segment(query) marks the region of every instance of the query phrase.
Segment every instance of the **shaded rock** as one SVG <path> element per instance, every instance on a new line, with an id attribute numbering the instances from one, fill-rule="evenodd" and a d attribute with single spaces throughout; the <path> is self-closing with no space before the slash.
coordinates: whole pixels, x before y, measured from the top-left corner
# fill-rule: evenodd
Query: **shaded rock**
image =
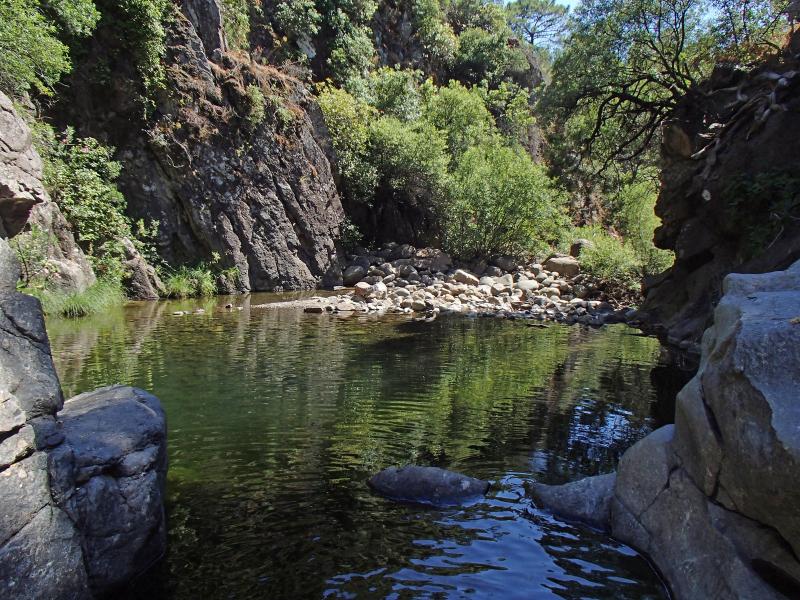
<path id="1" fill-rule="evenodd" d="M 226 51 L 227 47 L 223 25 L 222 10 L 218 0 L 182 0 L 182 10 L 194 27 L 202 41 L 206 55 L 211 57 L 215 50 Z"/>
<path id="2" fill-rule="evenodd" d="M 69 516 L 79 530 L 89 584 L 95 593 L 102 594 L 119 587 L 144 571 L 163 555 L 166 547 L 166 533 L 163 501 L 167 465 L 166 450 L 166 418 L 157 398 L 141 390 L 125 386 L 112 386 L 79 395 L 67 401 L 59 416 L 65 439 L 49 456 L 49 470 L 54 500 Z"/>
<path id="3" fill-rule="evenodd" d="M 580 271 L 580 266 L 578 260 L 572 256 L 556 256 L 547 260 L 544 265 L 544 269 L 558 274 L 565 277 L 575 277 Z"/>
<path id="4" fill-rule="evenodd" d="M 579 238 L 572 242 L 570 249 L 570 256 L 577 258 L 579 258 L 583 250 L 590 248 L 594 248 L 595 244 L 590 240 L 582 238 Z"/>
<path id="5" fill-rule="evenodd" d="M 369 479 L 368 484 L 373 490 L 391 499 L 437 505 L 455 504 L 485 494 L 490 486 L 488 482 L 436 467 L 409 466 L 400 467 L 389 467 Z"/>
<path id="6" fill-rule="evenodd" d="M 365 266 L 354 264 L 346 268 L 343 273 L 343 285 L 350 287 L 353 286 L 364 278 L 368 272 Z"/>
<path id="7" fill-rule="evenodd" d="M 42 166 L 41 159 L 33 148 L 30 129 L 25 122 L 16 112 L 10 99 L 0 90 L 0 237 L 12 237 L 21 231 L 28 219 L 29 214 L 34 205 L 49 200 L 41 181 Z"/>
<path id="8" fill-rule="evenodd" d="M 506 256 L 498 256 L 491 259 L 492 264 L 506 272 L 510 272 L 515 270 L 520 263 L 514 257 Z"/>
<path id="9" fill-rule="evenodd" d="M 166 294 L 166 289 L 159 277 L 154 267 L 148 264 L 131 241 L 125 237 L 122 243 L 125 254 L 123 283 L 130 298 L 144 300 L 156 300 Z"/>
<path id="10" fill-rule="evenodd" d="M 534 483 L 528 486 L 528 493 L 539 504 L 547 507 L 560 516 L 566 519 L 580 521 L 601 529 L 610 529 L 610 509 L 616 477 L 615 473 L 605 475 L 591 477 L 563 485 L 554 486 L 538 483 Z"/>

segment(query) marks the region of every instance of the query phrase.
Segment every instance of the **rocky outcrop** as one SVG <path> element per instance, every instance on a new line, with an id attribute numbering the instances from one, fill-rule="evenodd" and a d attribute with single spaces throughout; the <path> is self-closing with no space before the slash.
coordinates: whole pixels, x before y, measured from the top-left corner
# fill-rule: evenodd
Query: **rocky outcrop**
<path id="1" fill-rule="evenodd" d="M 800 411 L 796 398 L 800 383 L 800 261 L 786 271 L 757 275 L 728 275 L 723 286 L 725 294 L 714 312 L 714 324 L 703 336 L 701 369 L 678 395 L 675 423 L 651 433 L 624 454 L 612 486 L 598 478 L 565 486 L 533 485 L 531 491 L 537 501 L 566 516 L 582 518 L 608 529 L 613 536 L 648 554 L 669 583 L 678 598 L 783 598 L 800 596 L 800 513 L 796 510 L 800 499 Z"/>
<path id="2" fill-rule="evenodd" d="M 656 232 L 655 241 L 659 247 L 676 251 L 675 265 L 662 276 L 646 282 L 646 297 L 642 313 L 649 325 L 671 343 L 697 352 L 702 331 L 710 324 L 712 312 L 721 295 L 723 277 L 730 272 L 759 273 L 785 268 L 800 257 L 800 212 L 796 192 L 800 182 L 800 34 L 796 32 L 784 53 L 748 74 L 724 64 L 718 66 L 710 79 L 686 96 L 664 128 L 662 188 L 655 209 L 663 224 Z"/>
<path id="3" fill-rule="evenodd" d="M 102 30 L 91 41 L 97 45 L 85 63 L 78 66 L 69 91 L 71 98 L 58 109 L 65 121 L 75 123 L 81 133 L 102 139 L 117 148 L 117 157 L 125 166 L 118 182 L 132 218 L 160 222 L 155 247 L 162 258 L 172 266 L 210 263 L 219 255 L 218 267 L 237 269 L 239 290 L 309 289 L 341 282 L 336 242 L 344 215 L 328 160 L 316 137 L 323 134 L 311 116 L 317 109 L 311 94 L 301 82 L 240 52 L 225 52 L 216 1 L 185 0 L 168 27 L 166 64 L 167 85 L 146 123 L 141 122 L 141 107 L 130 101 L 137 96 L 132 86 L 140 78 L 123 58 L 112 64 L 113 84 L 101 89 L 80 73 L 94 69 L 93 57 L 110 58 Z"/>
<path id="4" fill-rule="evenodd" d="M 94 283 L 95 275 L 85 255 L 76 243 L 69 225 L 56 204 L 52 202 L 42 183 L 42 162 L 32 143 L 31 131 L 26 122 L 17 114 L 10 99 L 0 91 L 0 216 L 0 236 L 11 237 L 23 232 L 17 239 L 18 247 L 27 248 L 26 252 L 36 256 L 44 275 L 51 286 L 66 292 L 82 291 Z"/>
<path id="5" fill-rule="evenodd" d="M 106 593 L 138 574 L 162 554 L 165 546 L 163 495 L 166 466 L 166 430 L 164 416 L 156 399 L 140 390 L 120 387 L 100 390 L 71 399 L 62 412 L 63 396 L 51 355 L 39 300 L 15 291 L 20 272 L 14 251 L 6 240 L 0 236 L 0 597 L 37 600 L 43 598 L 78 600 Z M 14 222 L 16 205 L 0 204 L 0 216 L 5 224 Z"/>

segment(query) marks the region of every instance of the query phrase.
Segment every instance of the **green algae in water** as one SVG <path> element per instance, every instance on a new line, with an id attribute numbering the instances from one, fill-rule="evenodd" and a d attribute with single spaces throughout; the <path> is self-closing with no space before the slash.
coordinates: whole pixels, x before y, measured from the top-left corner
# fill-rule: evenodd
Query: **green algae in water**
<path id="1" fill-rule="evenodd" d="M 175 316 L 171 313 L 200 306 L 190 302 L 133 304 L 93 318 L 48 323 L 54 357 L 67 395 L 116 382 L 147 388 L 161 399 L 168 415 L 170 470 L 168 481 L 169 551 L 162 564 L 127 591 L 127 598 L 404 598 L 408 597 L 597 598 L 664 598 L 664 589 L 643 557 L 597 532 L 560 521 L 532 507 L 524 497 L 524 482 L 534 480 L 557 483 L 613 470 L 622 451 L 654 427 L 658 395 L 672 395 L 656 387 L 660 349 L 657 342 L 621 325 L 597 330 L 556 325 L 541 329 L 520 321 L 444 317 L 429 324 L 385 317 L 310 315 L 294 310 L 250 309 L 226 311 L 216 306 L 205 303 L 206 314 Z M 364 481 L 378 469 L 408 462 L 441 466 L 497 482 L 486 499 L 458 508 L 435 510 L 393 503 L 371 494 Z"/>

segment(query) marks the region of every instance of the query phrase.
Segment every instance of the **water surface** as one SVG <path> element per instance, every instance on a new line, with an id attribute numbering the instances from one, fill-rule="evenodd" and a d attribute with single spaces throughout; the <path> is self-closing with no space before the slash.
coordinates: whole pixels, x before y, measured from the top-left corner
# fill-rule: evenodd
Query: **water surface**
<path id="1" fill-rule="evenodd" d="M 664 590 L 646 561 L 633 551 L 588 528 L 567 524 L 531 507 L 523 495 L 525 481 L 558 483 L 613 470 L 622 451 L 657 425 L 660 412 L 676 391 L 657 382 L 664 380 L 658 343 L 623 326 L 592 329 L 489 319 L 443 318 L 431 323 L 361 316 L 348 318 L 248 307 L 271 298 L 254 295 L 240 312 L 220 308 L 228 301 L 132 304 L 96 318 L 48 323 L 55 360 L 67 395 L 118 382 L 149 389 L 161 399 L 168 415 L 170 464 L 168 480 L 169 552 L 159 567 L 134 585 L 129 598 L 209 599 L 216 598 L 665 598 Z M 459 508 L 435 509 L 393 503 L 371 494 L 364 482 L 371 474 L 389 465 L 408 463 L 443 466 L 497 482 L 487 498 Z M 175 317 L 172 311 L 204 306 L 206 314 Z"/>

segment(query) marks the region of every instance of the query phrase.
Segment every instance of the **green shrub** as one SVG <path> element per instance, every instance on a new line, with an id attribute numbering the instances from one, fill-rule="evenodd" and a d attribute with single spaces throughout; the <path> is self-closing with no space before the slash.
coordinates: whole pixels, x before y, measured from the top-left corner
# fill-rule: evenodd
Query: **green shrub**
<path id="1" fill-rule="evenodd" d="M 411 121 L 420 117 L 421 101 L 418 83 L 422 73 L 416 71 L 397 68 L 381 67 L 364 78 L 350 82 L 349 88 L 356 88 L 354 92 L 356 96 L 382 113 L 404 121 Z"/>
<path id="2" fill-rule="evenodd" d="M 581 267 L 582 271 L 601 280 L 617 283 L 634 290 L 641 283 L 642 265 L 632 245 L 612 236 L 600 226 L 593 226 L 576 229 L 572 238 L 583 238 L 591 241 L 592 245 L 583 249 L 580 256 Z"/>
<path id="3" fill-rule="evenodd" d="M 510 30 L 490 31 L 480 28 L 468 28 L 458 38 L 458 48 L 453 69 L 458 79 L 476 84 L 486 82 L 493 87 L 510 76 L 514 71 L 526 71 L 529 67 L 526 57 L 519 48 L 509 46 L 508 42 Z"/>
<path id="4" fill-rule="evenodd" d="M 352 200 L 367 203 L 371 201 L 377 181 L 377 173 L 367 156 L 370 133 L 369 122 L 376 117 L 376 110 L 342 89 L 324 83 L 319 89 L 318 101 L 326 122 L 336 154 L 336 163 L 343 180 L 345 191 Z"/>
<path id="5" fill-rule="evenodd" d="M 0 88 L 12 96 L 21 96 L 32 88 L 44 95 L 52 95 L 54 86 L 63 74 L 68 73 L 71 69 L 68 48 L 58 39 L 56 26 L 39 11 L 39 2 L 35 0 L 3 0 L 0 4 Z"/>
<path id="6" fill-rule="evenodd" d="M 54 236 L 37 225 L 31 225 L 28 230 L 20 233 L 9 241 L 16 254 L 20 267 L 20 284 L 24 287 L 39 287 L 43 285 L 46 278 L 46 268 L 48 264 L 48 252 Z"/>
<path id="7" fill-rule="evenodd" d="M 266 115 L 266 101 L 263 93 L 261 89 L 258 85 L 251 84 L 247 86 L 246 90 L 248 101 L 248 113 L 246 118 L 254 125 L 262 123 Z"/>
<path id="8" fill-rule="evenodd" d="M 278 5 L 275 15 L 276 23 L 278 26 L 286 35 L 296 39 L 305 36 L 311 37 L 317 34 L 322 17 L 316 8 L 314 0 L 285 0 Z"/>
<path id="9" fill-rule="evenodd" d="M 250 23 L 250 6 L 248 0 L 222 0 L 221 5 L 224 29 L 226 39 L 230 48 L 244 50 L 249 47 Z"/>
<path id="10" fill-rule="evenodd" d="M 75 318 L 93 315 L 107 310 L 124 302 L 125 297 L 119 282 L 101 279 L 82 292 L 66 293 L 45 288 L 21 288 L 22 292 L 35 296 L 40 299 L 44 313 L 48 316 L 55 317 Z"/>
<path id="11" fill-rule="evenodd" d="M 472 146 L 478 145 L 486 141 L 494 131 L 494 122 L 479 91 L 475 88 L 468 88 L 456 81 L 450 81 L 446 87 L 437 88 L 429 81 L 423 87 L 424 104 L 423 116 L 425 120 L 444 132 L 450 152 L 455 158 Z"/>
<path id="12" fill-rule="evenodd" d="M 454 59 L 457 48 L 457 39 L 451 27 L 446 21 L 438 0 L 414 0 L 413 9 L 413 15 L 416 27 L 416 35 L 423 48 L 425 57 L 435 67 L 446 67 L 451 65 Z"/>
<path id="13" fill-rule="evenodd" d="M 374 121 L 370 129 L 369 159 L 377 174 L 381 186 L 392 193 L 405 195 L 410 198 L 423 197 L 434 200 L 440 196 L 446 183 L 449 158 L 446 152 L 446 145 L 444 137 L 435 127 L 424 121 L 406 123 L 392 117 L 383 117 Z"/>
<path id="14" fill-rule="evenodd" d="M 371 28 L 364 26 L 353 26 L 348 22 L 347 26 L 337 33 L 333 41 L 329 57 L 327 62 L 330 70 L 331 76 L 337 82 L 344 83 L 351 79 L 365 76 L 372 65 L 375 50 L 373 45 Z"/>
<path id="15" fill-rule="evenodd" d="M 533 163 L 528 155 L 520 150 L 495 144 L 486 144 L 468 150 L 461 158 L 453 174 L 449 199 L 444 208 L 445 248 L 454 255 L 464 258 L 496 254 L 527 255 L 540 251 L 557 241 L 566 223 L 563 193 L 557 189 L 541 167 Z"/>
<path id="16" fill-rule="evenodd" d="M 183 266 L 168 275 L 164 282 L 166 290 L 167 296 L 173 298 L 205 297 L 214 295 L 217 291 L 216 278 L 211 268 L 202 262 L 201 264 L 195 267 L 189 267 Z"/>

